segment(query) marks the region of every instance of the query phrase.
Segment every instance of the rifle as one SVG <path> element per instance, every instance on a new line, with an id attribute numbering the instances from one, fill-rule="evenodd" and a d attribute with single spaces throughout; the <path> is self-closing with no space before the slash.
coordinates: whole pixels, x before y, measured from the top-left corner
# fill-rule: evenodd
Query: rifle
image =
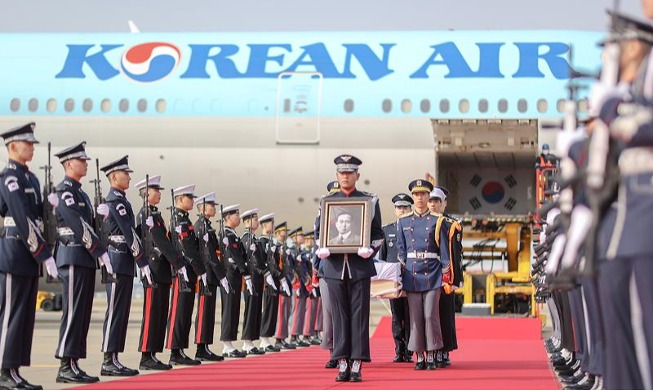
<path id="1" fill-rule="evenodd" d="M 206 201 L 206 196 L 202 201 L 202 210 L 199 216 L 201 222 L 200 225 L 200 232 L 201 236 L 198 237 L 200 261 L 204 260 L 204 254 L 206 250 L 206 245 L 208 244 L 204 241 L 204 237 L 207 233 L 206 230 L 205 219 L 206 211 L 205 213 Z M 209 297 L 213 295 L 208 286 L 204 283 L 201 277 L 199 281 L 200 291 L 200 295 L 208 296 Z M 212 272 L 209 265 L 207 260 L 206 268 L 206 272 Z"/>
<path id="2" fill-rule="evenodd" d="M 170 226 L 170 233 L 171 241 L 173 245 L 179 252 L 182 256 L 182 258 L 186 258 L 184 253 L 183 248 L 180 244 L 179 239 L 179 235 L 177 232 L 175 215 L 174 211 L 175 207 L 174 190 L 172 189 L 170 190 L 172 202 L 170 208 L 171 217 Z M 182 274 L 177 276 L 180 292 L 184 293 L 192 291 L 189 286 Z"/>
<path id="3" fill-rule="evenodd" d="M 149 260 L 150 258 L 150 247 L 154 247 L 151 241 L 151 237 L 149 233 L 149 228 L 146 224 L 144 227 L 141 223 L 141 238 L 143 245 L 143 249 L 145 258 Z M 148 202 L 149 190 L 149 174 L 146 174 L 146 183 L 145 189 L 142 195 L 143 201 L 143 208 L 145 215 L 145 222 L 150 217 L 149 206 Z M 150 285 L 150 283 L 145 275 L 141 275 L 141 281 L 145 290 L 148 287 L 154 288 L 158 288 L 158 284 L 153 281 Z"/>
<path id="4" fill-rule="evenodd" d="M 248 239 L 248 244 L 246 248 L 246 261 L 249 261 L 253 266 L 249 266 L 252 276 L 257 268 L 258 264 L 257 258 L 256 260 L 255 256 L 255 252 L 251 250 L 252 243 L 253 245 L 254 235 L 253 230 L 251 226 L 251 218 L 250 221 L 250 226 L 246 228 L 249 234 Z M 258 296 L 258 295 L 253 285 L 253 296 Z M 253 284 L 253 279 L 252 282 Z"/>
<path id="5" fill-rule="evenodd" d="M 43 211 L 42 215 L 43 225 L 43 233 L 44 239 L 49 247 L 54 248 L 57 243 L 57 223 L 54 212 L 54 209 L 47 199 L 49 195 L 55 192 L 55 188 L 52 181 L 51 150 L 51 143 L 48 141 L 48 164 L 40 168 L 44 170 L 45 176 L 43 191 Z M 46 283 L 60 283 L 62 282 L 61 278 L 54 278 L 46 273 Z"/>
<path id="6" fill-rule="evenodd" d="M 103 247 L 108 247 L 108 237 L 109 235 L 106 229 L 106 225 L 102 217 L 97 214 L 96 210 L 94 219 L 94 228 L 100 242 Z M 96 179 L 89 181 L 94 184 L 94 209 L 97 210 L 99 205 L 105 202 L 104 198 L 102 196 L 100 173 L 99 164 L 99 159 L 96 159 Z M 101 271 L 101 283 L 104 284 L 118 282 L 115 276 L 107 272 L 105 267 L 101 266 L 98 260 L 98 265 Z"/>

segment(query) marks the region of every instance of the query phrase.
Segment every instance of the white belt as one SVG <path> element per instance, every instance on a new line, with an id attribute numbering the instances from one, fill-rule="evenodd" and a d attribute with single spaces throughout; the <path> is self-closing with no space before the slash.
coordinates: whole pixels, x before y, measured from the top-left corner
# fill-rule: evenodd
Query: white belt
<path id="1" fill-rule="evenodd" d="M 4 226 L 7 227 L 15 227 L 16 225 L 15 220 L 12 218 L 14 217 L 5 217 L 3 223 Z"/>
<path id="2" fill-rule="evenodd" d="M 125 238 L 123 235 L 111 235 L 110 237 L 109 235 L 109 239 L 112 243 L 116 243 L 118 244 L 122 243 L 126 243 L 126 239 Z"/>
<path id="3" fill-rule="evenodd" d="M 74 233 L 71 228 L 67 227 L 63 227 L 57 229 L 59 235 L 74 235 Z"/>
<path id="4" fill-rule="evenodd" d="M 643 173 L 653 172 L 653 148 L 649 147 L 638 147 L 634 148 L 630 148 L 623 150 L 619 158 L 619 163 L 620 173 L 624 175 L 633 175 Z"/>
<path id="5" fill-rule="evenodd" d="M 414 259 L 428 259 L 430 258 L 435 259 L 439 259 L 440 258 L 439 254 L 430 252 L 408 252 L 407 257 L 407 258 Z"/>

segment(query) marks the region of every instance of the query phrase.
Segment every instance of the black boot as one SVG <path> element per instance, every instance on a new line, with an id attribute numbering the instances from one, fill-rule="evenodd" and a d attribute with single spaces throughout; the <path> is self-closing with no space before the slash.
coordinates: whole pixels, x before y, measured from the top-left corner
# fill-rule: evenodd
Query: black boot
<path id="1" fill-rule="evenodd" d="M 352 365 L 351 363 L 351 368 L 349 381 L 352 382 L 361 382 L 362 380 L 361 370 L 362 368 L 362 364 L 361 360 L 353 360 Z"/>
<path id="2" fill-rule="evenodd" d="M 208 344 L 197 344 L 197 349 L 195 357 L 195 360 L 200 361 L 223 361 L 225 357 L 217 355 L 208 349 Z"/>
<path id="3" fill-rule="evenodd" d="M 170 357 L 169 364 L 173 366 L 176 365 L 186 365 L 190 366 L 197 365 L 201 364 L 200 361 L 194 360 L 190 358 L 186 355 L 182 349 L 172 349 Z"/>
<path id="4" fill-rule="evenodd" d="M 5 389 L 19 389 L 38 390 L 42 390 L 43 386 L 31 384 L 24 379 L 19 373 L 17 368 L 4 368 L 0 370 L 0 388 Z"/>
<path id="5" fill-rule="evenodd" d="M 445 351 L 446 352 L 442 352 L 442 362 L 443 360 L 444 367 L 448 367 L 451 365 L 451 361 L 449 356 L 449 352 Z"/>
<path id="6" fill-rule="evenodd" d="M 67 357 L 61 358 L 61 363 L 56 379 L 56 383 L 94 383 L 99 381 L 99 377 L 93 377 L 86 374 L 78 365 L 76 360 Z"/>
<path id="7" fill-rule="evenodd" d="M 427 351 L 426 364 L 426 369 L 429 370 L 435 370 L 436 368 L 436 363 L 435 358 L 436 352 L 434 351 Z M 439 357 L 440 356 L 442 354 L 438 353 Z"/>
<path id="8" fill-rule="evenodd" d="M 412 357 L 413 353 L 412 351 L 408 350 L 407 349 L 404 355 L 404 362 L 408 363 L 412 363 L 413 361 Z"/>
<path id="9" fill-rule="evenodd" d="M 339 372 L 336 378 L 337 383 L 338 382 L 344 382 L 349 381 L 350 377 L 350 373 L 347 359 L 340 359 L 339 358 L 338 363 Z"/>
<path id="10" fill-rule="evenodd" d="M 424 358 L 423 352 L 418 352 L 417 355 L 417 362 L 415 365 L 414 369 L 417 370 L 426 370 L 427 366 L 426 367 L 426 362 Z"/>
<path id="11" fill-rule="evenodd" d="M 168 370 L 172 369 L 172 366 L 164 363 L 157 359 L 154 352 L 143 352 L 139 365 L 139 369 L 144 370 Z"/>
<path id="12" fill-rule="evenodd" d="M 101 376 L 134 376 L 139 374 L 138 370 L 131 369 L 122 365 L 118 359 L 118 354 L 114 352 L 104 352 L 104 359 L 101 368 Z"/>

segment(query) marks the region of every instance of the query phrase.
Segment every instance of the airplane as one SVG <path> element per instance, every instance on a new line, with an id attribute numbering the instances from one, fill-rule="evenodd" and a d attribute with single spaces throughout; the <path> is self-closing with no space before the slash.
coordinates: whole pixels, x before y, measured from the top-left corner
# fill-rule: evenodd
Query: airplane
<path id="1" fill-rule="evenodd" d="M 541 130 L 543 122 L 561 118 L 569 75 L 569 50 L 573 48 L 573 68 L 595 71 L 600 67 L 600 31 L 413 31 L 265 33 L 0 34 L 0 130 L 35 120 L 39 143 L 31 169 L 47 164 L 46 142 L 51 142 L 53 153 L 85 139 L 89 155 L 99 159 L 101 166 L 128 154 L 134 183 L 148 175 L 162 174 L 162 185 L 168 189 L 194 183 L 198 196 L 214 190 L 221 205 L 240 204 L 242 210 L 258 207 L 261 213 L 275 212 L 278 220 L 310 230 L 327 183 L 335 178 L 334 157 L 345 152 L 361 158 L 359 189 L 378 195 L 385 223 L 394 220 L 391 197 L 407 190 L 407 182 L 433 171 L 438 183 L 450 187 L 454 196 L 448 201 L 451 212 L 526 213 L 533 210 L 534 161 L 540 144 L 554 139 Z M 136 190 L 127 191 L 135 210 L 141 207 Z M 62 167 L 53 159 L 55 184 L 62 178 Z M 584 112 L 586 89 L 577 98 Z M 92 195 L 93 186 L 84 182 L 85 190 Z M 164 192 L 162 207 L 171 203 Z M 88 181 L 94 178 L 94 167 L 90 167 Z M 106 196 L 108 180 L 101 181 Z"/>

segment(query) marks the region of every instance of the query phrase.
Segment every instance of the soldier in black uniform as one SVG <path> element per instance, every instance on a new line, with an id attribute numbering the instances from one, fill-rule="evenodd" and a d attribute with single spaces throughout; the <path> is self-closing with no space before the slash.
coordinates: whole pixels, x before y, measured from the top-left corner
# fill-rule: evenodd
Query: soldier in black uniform
<path id="1" fill-rule="evenodd" d="M 266 262 L 270 273 L 274 280 L 276 289 L 268 285 L 264 287 L 264 294 L 262 306 L 263 310 L 260 335 L 261 339 L 260 349 L 266 352 L 279 352 L 280 348 L 274 345 L 274 341 L 279 305 L 279 290 L 285 291 L 289 291 L 289 286 L 282 276 L 281 271 L 277 263 L 275 255 L 277 248 L 273 240 L 274 222 L 274 213 L 270 213 L 259 217 L 259 222 L 262 227 L 262 234 L 259 240 L 266 253 Z"/>
<path id="2" fill-rule="evenodd" d="M 222 240 L 223 246 L 222 259 L 223 263 L 227 269 L 227 277 L 235 292 L 227 295 L 222 291 L 222 328 L 221 339 L 224 345 L 222 353 L 224 357 L 228 357 L 239 358 L 246 357 L 246 353 L 235 348 L 232 343 L 237 339 L 238 326 L 239 322 L 242 281 L 244 277 L 246 286 L 249 295 L 254 293 L 246 251 L 235 229 L 240 225 L 241 219 L 239 213 L 239 204 L 223 207 L 222 216 L 225 226 Z"/>
<path id="3" fill-rule="evenodd" d="M 395 356 L 392 362 L 412 362 L 412 351 L 408 350 L 407 347 L 410 337 L 410 329 L 409 310 L 407 298 L 403 297 L 389 300 L 392 314 L 392 331 L 395 344 Z M 378 253 L 378 258 L 387 262 L 398 262 L 396 245 L 397 235 L 397 222 L 395 221 L 382 227 L 385 235 L 385 241 Z M 394 205 L 395 215 L 397 219 L 411 212 L 413 201 L 411 196 L 404 193 L 400 193 L 391 198 Z"/>
<path id="4" fill-rule="evenodd" d="M 320 345 L 322 341 L 319 336 L 319 330 L 321 330 L 321 323 L 319 322 L 322 310 L 321 305 L 321 300 L 319 288 L 319 280 L 314 266 L 315 252 L 314 230 L 304 232 L 304 237 L 305 241 L 302 247 L 302 258 L 306 267 L 309 280 L 307 284 L 307 289 L 309 289 L 309 294 L 304 322 L 303 335 L 303 340 L 311 345 Z"/>
<path id="5" fill-rule="evenodd" d="M 245 308 L 243 322 L 243 332 L 241 338 L 243 342 L 243 351 L 247 353 L 256 355 L 265 353 L 264 349 L 259 349 L 254 346 L 253 341 L 258 340 L 260 336 L 262 316 L 262 306 L 264 287 L 270 288 L 276 291 L 276 286 L 267 265 L 267 259 L 265 247 L 256 235 L 256 231 L 259 229 L 258 209 L 251 209 L 241 213 L 241 218 L 246 230 L 242 236 L 241 241 L 246 249 L 249 267 L 254 292 L 252 295 L 247 289 L 244 293 Z"/>
<path id="6" fill-rule="evenodd" d="M 212 226 L 210 219 L 216 215 L 216 202 L 215 193 L 211 192 L 195 200 L 200 216 L 194 226 L 195 231 L 200 239 L 199 242 L 202 261 L 205 265 L 207 273 L 207 285 L 212 295 L 200 294 L 199 299 L 195 325 L 196 330 L 195 341 L 197 348 L 195 359 L 201 361 L 221 361 L 225 358 L 209 350 L 208 346 L 213 344 L 215 322 L 217 289 L 220 284 L 227 294 L 232 293 L 226 274 L 225 266 L 218 259 L 219 243 L 215 230 Z"/>
<path id="7" fill-rule="evenodd" d="M 188 212 L 194 208 L 194 184 L 173 189 L 173 195 L 175 202 L 174 216 L 171 225 L 172 242 L 183 254 L 185 262 L 184 270 L 176 278 L 183 278 L 189 283 L 190 292 L 182 292 L 180 283 L 174 283 L 173 296 L 171 302 L 171 308 L 168 320 L 167 341 L 167 348 L 171 349 L 170 365 L 199 365 L 200 361 L 189 358 L 183 350 L 189 346 L 189 336 L 191 325 L 193 308 L 197 282 L 201 284 L 199 294 L 206 294 L 205 288 L 207 281 L 206 269 L 200 257 L 199 250 L 199 242 Z"/>
<path id="8" fill-rule="evenodd" d="M 371 259 L 383 243 L 384 237 L 382 228 L 380 207 L 376 196 L 356 189 L 356 182 L 360 176 L 358 169 L 362 161 L 352 155 L 341 155 L 334 159 L 337 169 L 336 177 L 340 185 L 340 192 L 326 196 L 336 198 L 363 197 L 372 198 L 373 204 L 371 230 L 371 247 L 360 247 L 355 254 L 331 254 L 328 248 L 319 248 L 316 252 L 317 256 L 324 260 L 321 264 L 324 277 L 326 279 L 333 313 L 334 333 L 334 341 L 332 359 L 338 360 L 339 373 L 335 381 L 361 381 L 361 362 L 370 362 L 369 335 L 370 292 L 370 278 L 377 273 Z M 319 238 L 319 222 L 317 226 L 316 237 Z"/>
<path id="9" fill-rule="evenodd" d="M 138 350 L 142 353 L 139 369 L 146 370 L 165 370 L 172 369 L 171 365 L 163 363 L 156 357 L 156 353 L 163 352 L 166 330 L 166 319 L 169 311 L 170 289 L 173 279 L 173 268 L 175 273 L 184 268 L 184 262 L 181 252 L 177 251 L 167 236 L 167 229 L 162 215 L 157 206 L 160 202 L 162 188 L 160 184 L 161 176 L 156 175 L 140 182 L 135 185 L 142 197 L 146 197 L 147 204 L 138 212 L 136 231 L 140 237 L 144 237 L 143 244 L 152 276 L 152 282 L 156 284 L 156 289 L 151 285 L 144 285 L 144 291 L 143 316 Z"/>
<path id="10" fill-rule="evenodd" d="M 294 269 L 294 261 L 290 250 L 287 246 L 287 234 L 288 236 L 287 222 L 284 221 L 275 227 L 275 243 L 276 247 L 275 256 L 275 260 L 281 272 L 281 279 L 291 288 L 295 272 Z M 286 342 L 289 332 L 289 321 L 292 311 L 292 294 L 290 290 L 286 292 L 284 288 L 281 288 L 281 293 L 279 297 L 278 315 L 275 334 L 276 336 L 276 347 L 284 349 L 296 349 L 296 345 Z"/>
<path id="11" fill-rule="evenodd" d="M 34 122 L 8 130 L 1 135 L 7 147 L 9 158 L 7 166 L 0 174 L 0 215 L 4 218 L 3 227 L 0 233 L 0 318 L 0 367 L 0 388 L 43 389 L 38 385 L 29 384 L 19 373 L 19 366 L 29 366 L 34 325 L 40 263 L 44 263 L 48 274 L 53 277 L 58 277 L 57 267 L 51 252 L 42 236 L 40 228 L 43 208 L 39 181 L 26 165 L 32 159 L 34 151 L 33 143 L 38 143 L 34 136 Z"/>
<path id="12" fill-rule="evenodd" d="M 101 168 L 109 180 L 111 187 L 106 198 L 106 203 L 98 206 L 97 213 L 104 216 L 109 234 L 109 245 L 108 252 L 112 268 L 116 275 L 117 282 L 105 285 L 108 303 L 103 329 L 104 333 L 102 348 L 104 359 L 101 369 L 101 375 L 110 376 L 130 376 L 137 375 L 139 371 L 123 366 L 118 359 L 118 353 L 124 351 L 125 342 L 129 318 L 133 285 L 133 279 L 135 275 L 135 263 L 151 283 L 151 276 L 148 261 L 145 257 L 140 239 L 135 231 L 135 216 L 131 205 L 127 199 L 125 192 L 129 187 L 131 178 L 129 173 L 133 172 L 128 165 L 128 155 Z"/>
<path id="13" fill-rule="evenodd" d="M 65 177 L 56 187 L 56 193 L 49 195 L 49 200 L 56 210 L 58 233 L 58 240 L 55 254 L 63 284 L 63 309 L 58 346 L 54 356 L 62 361 L 56 379 L 57 383 L 91 383 L 99 381 L 98 377 L 89 376 L 78 366 L 78 359 L 86 357 L 86 345 L 91 316 L 95 284 L 95 277 L 98 260 L 107 266 L 107 272 L 113 273 L 106 249 L 92 228 L 94 211 L 91 200 L 81 187 L 81 179 L 86 176 L 89 158 L 85 152 L 85 141 L 56 154 L 65 169 Z"/>
<path id="14" fill-rule="evenodd" d="M 290 344 L 301 347 L 307 347 L 311 345 L 305 341 L 298 338 L 302 333 L 304 326 L 304 320 L 306 315 L 307 303 L 309 292 L 307 288 L 311 282 L 311 276 L 307 268 L 306 260 L 303 255 L 302 246 L 305 240 L 302 226 L 289 232 L 292 243 L 289 248 L 294 262 L 295 273 L 293 277 L 293 309 L 289 321 L 291 328 L 290 333 L 291 335 Z"/>

